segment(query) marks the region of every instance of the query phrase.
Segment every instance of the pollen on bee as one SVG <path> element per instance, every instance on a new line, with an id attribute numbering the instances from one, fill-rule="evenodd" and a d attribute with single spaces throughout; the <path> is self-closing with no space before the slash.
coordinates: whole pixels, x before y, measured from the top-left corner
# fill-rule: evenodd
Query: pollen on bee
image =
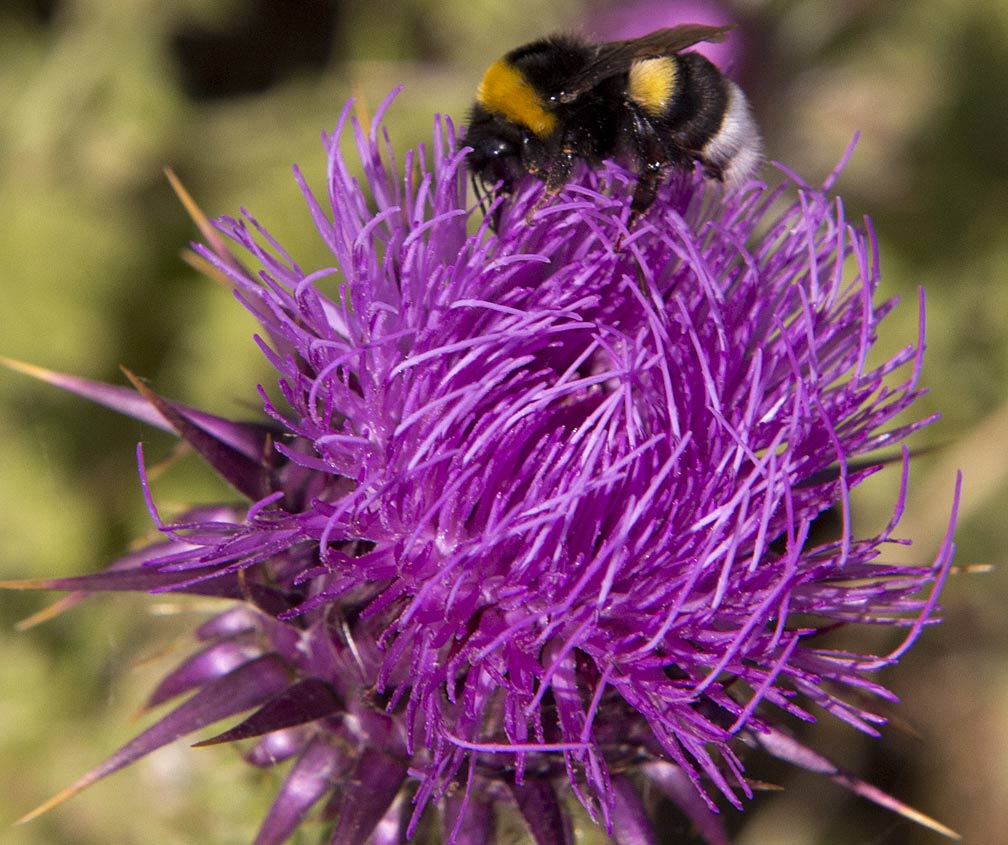
<path id="1" fill-rule="evenodd" d="M 660 116 L 666 112 L 675 89 L 677 73 L 675 60 L 667 56 L 637 60 L 631 64 L 628 74 L 627 95 L 649 114 L 656 117 Z"/>

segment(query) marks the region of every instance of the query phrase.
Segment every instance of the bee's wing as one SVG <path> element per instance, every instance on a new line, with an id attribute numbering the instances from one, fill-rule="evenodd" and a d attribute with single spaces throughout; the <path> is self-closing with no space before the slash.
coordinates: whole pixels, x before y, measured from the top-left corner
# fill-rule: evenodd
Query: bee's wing
<path id="1" fill-rule="evenodd" d="M 719 42 L 724 40 L 732 26 L 712 26 L 700 24 L 688 24 L 680 26 L 660 29 L 640 38 L 599 44 L 596 48 L 596 56 L 588 66 L 568 80 L 563 90 L 556 93 L 555 99 L 562 103 L 572 102 L 602 81 L 629 69 L 632 63 L 641 59 L 675 53 L 701 42 Z"/>

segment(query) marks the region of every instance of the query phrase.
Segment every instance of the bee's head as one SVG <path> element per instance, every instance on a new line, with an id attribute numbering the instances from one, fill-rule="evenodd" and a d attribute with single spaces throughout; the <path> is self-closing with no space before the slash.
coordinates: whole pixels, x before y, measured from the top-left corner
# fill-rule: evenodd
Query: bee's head
<path id="1" fill-rule="evenodd" d="M 489 189 L 500 183 L 500 192 L 511 193 L 519 180 L 525 175 L 538 169 L 538 151 L 541 146 L 527 128 L 476 105 L 472 111 L 464 143 L 472 148 L 467 160 L 469 171 Z"/>
<path id="2" fill-rule="evenodd" d="M 525 172 L 521 162 L 519 148 L 506 138 L 486 138 L 473 145 L 473 149 L 468 160 L 470 169 L 488 188 L 501 182 L 501 192 L 511 193 L 516 182 Z"/>

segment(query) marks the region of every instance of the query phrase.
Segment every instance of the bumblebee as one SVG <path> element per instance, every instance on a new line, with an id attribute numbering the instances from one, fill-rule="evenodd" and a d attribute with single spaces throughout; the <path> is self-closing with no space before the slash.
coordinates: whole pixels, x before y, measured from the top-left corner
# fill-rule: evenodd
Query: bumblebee
<path id="1" fill-rule="evenodd" d="M 512 50 L 488 68 L 478 88 L 465 140 L 472 149 L 467 159 L 477 197 L 497 187 L 502 193 L 511 193 L 522 176 L 531 174 L 545 181 L 545 198 L 556 194 L 569 179 L 577 159 L 596 167 L 605 159 L 614 159 L 639 175 L 631 206 L 634 214 L 642 214 L 654 201 L 660 182 L 673 169 L 691 169 L 699 161 L 706 176 L 735 186 L 751 176 L 761 162 L 761 140 L 744 93 L 701 54 L 683 51 L 697 43 L 723 41 L 730 28 L 692 24 L 658 30 L 638 39 L 594 44 L 569 35 L 554 35 Z"/>

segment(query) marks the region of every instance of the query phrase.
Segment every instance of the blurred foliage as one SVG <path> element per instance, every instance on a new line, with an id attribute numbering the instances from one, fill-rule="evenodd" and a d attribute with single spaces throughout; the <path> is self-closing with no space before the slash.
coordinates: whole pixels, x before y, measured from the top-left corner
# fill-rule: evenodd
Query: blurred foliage
<path id="1" fill-rule="evenodd" d="M 248 387 L 271 376 L 250 339 L 254 326 L 225 291 L 201 279 L 178 258 L 194 231 L 161 175 L 170 164 L 210 215 L 249 209 L 305 264 L 323 255 L 289 168 L 295 161 L 316 186 L 325 170 L 319 131 L 332 128 L 351 93 L 373 110 L 397 83 L 406 86 L 387 118 L 395 146 L 400 151 L 427 138 L 434 111 L 462 118 L 487 59 L 553 28 L 590 28 L 606 3 L 461 0 L 176 0 L 9 0 L 0 7 L 0 263 L 4 285 L 0 354 L 121 384 L 120 361 L 169 396 L 221 413 L 248 413 L 256 399 Z M 1008 7 L 1000 0 L 931 0 L 886 4 L 857 0 L 725 0 L 744 48 L 733 71 L 750 94 L 772 157 L 816 183 L 828 173 L 858 129 L 861 142 L 838 186 L 852 217 L 870 213 L 879 238 L 886 294 L 905 298 L 882 332 L 889 351 L 916 336 L 916 287 L 928 291 L 927 413 L 941 410 L 945 419 L 916 437 L 911 499 L 901 532 L 916 544 L 892 552 L 901 561 L 929 560 L 945 528 L 955 470 L 962 467 L 966 480 L 959 527 L 959 564 L 994 564 L 993 573 L 953 576 L 944 593 L 946 624 L 931 631 L 885 680 L 906 700 L 894 711 L 914 727 L 871 742 L 828 720 L 817 728 L 817 745 L 869 779 L 960 830 L 971 845 L 1008 842 L 1001 797 L 1008 789 L 1008 666 L 1006 549 L 1008 316 Z M 165 666 L 186 649 L 184 634 L 205 607 L 139 597 L 98 599 L 24 634 L 13 623 L 46 605 L 45 595 L 1 593 L 0 606 L 0 825 L 6 824 L 71 781 L 136 732 L 128 720 Z M 151 462 L 170 456 L 171 439 L 9 372 L 0 375 L 0 578 L 91 572 L 151 530 L 133 468 L 133 445 L 144 438 Z M 249 842 L 278 776 L 248 771 L 228 749 L 190 751 L 179 743 L 3 838 L 15 845 L 117 843 Z M 935 843 L 939 838 L 846 795 L 826 782 L 752 760 L 753 774 L 787 789 L 758 797 L 745 816 L 730 811 L 740 844 Z M 213 500 L 221 491 L 192 458 L 174 463 L 158 482 L 159 502 Z M 867 485 L 854 502 L 866 531 L 876 529 L 894 494 L 893 480 Z M 671 842 L 686 841 L 682 821 L 670 819 Z"/>

